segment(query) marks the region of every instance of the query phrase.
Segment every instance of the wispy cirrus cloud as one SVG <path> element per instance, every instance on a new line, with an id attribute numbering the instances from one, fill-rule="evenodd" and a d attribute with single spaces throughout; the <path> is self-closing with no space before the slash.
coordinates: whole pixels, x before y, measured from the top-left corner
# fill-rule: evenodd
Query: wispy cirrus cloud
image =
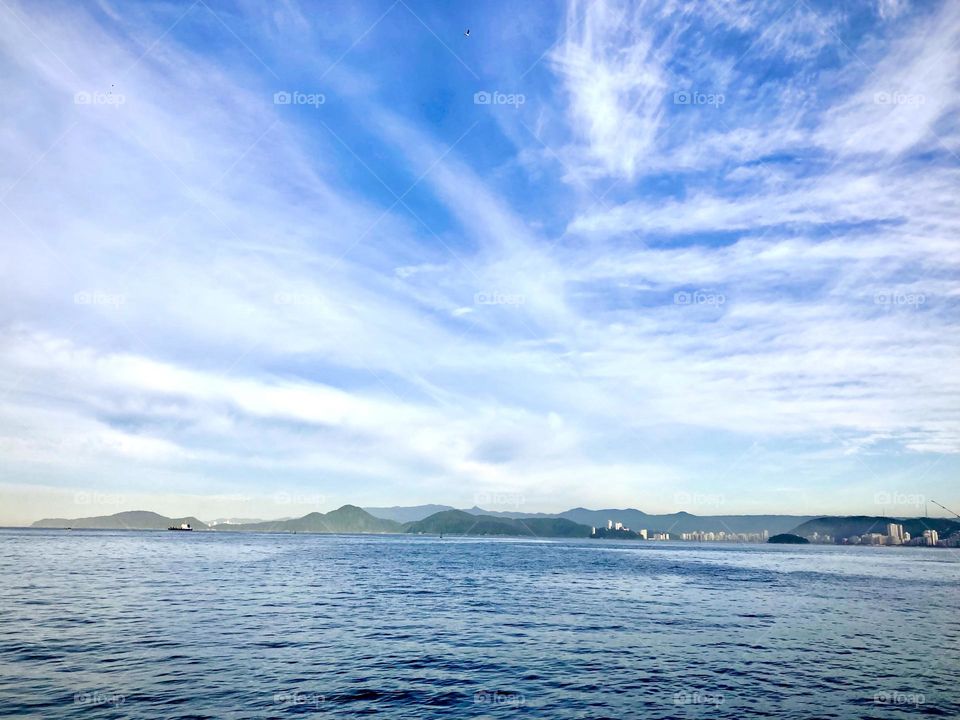
<path id="1" fill-rule="evenodd" d="M 71 512 L 34 509 L 24 485 L 49 501 L 51 489 L 110 488 L 161 507 L 232 492 L 260 497 L 283 488 L 322 493 L 327 503 L 412 504 L 431 500 L 466 506 L 483 490 L 521 492 L 535 510 L 594 504 L 674 510 L 676 483 L 740 498 L 732 510 L 865 511 L 861 488 L 902 489 L 915 479 L 947 499 L 959 441 L 955 183 L 957 13 L 948 2 L 929 12 L 892 4 L 849 15 L 810 3 L 747 7 L 571 2 L 562 15 L 527 9 L 557 35 L 499 46 L 480 28 L 467 44 L 456 21 L 429 7 L 331 8 L 332 23 L 318 23 L 293 2 L 265 15 L 261 8 L 11 5 L 1 31 L 14 110 L 2 120 L 0 444 L 16 504 L 6 522 Z M 817 507 L 786 507 L 782 496 L 756 488 L 790 473 L 805 479 Z M 516 106 L 475 105 L 472 96 L 484 87 L 526 95 Z M 876 92 L 923 94 L 923 104 L 876 102 Z M 275 104 L 275 92 L 299 92 L 324 102 Z"/>
<path id="2" fill-rule="evenodd" d="M 636 175 L 639 165 L 653 152 L 655 140 L 663 118 L 663 99 L 669 87 L 667 76 L 652 29 L 644 21 L 643 5 L 597 2 L 588 3 L 572 2 L 567 8 L 566 39 L 550 58 L 563 79 L 569 98 L 569 113 L 574 130 L 583 143 L 580 151 L 589 159 L 585 169 L 595 164 L 603 173 L 631 177 Z"/>

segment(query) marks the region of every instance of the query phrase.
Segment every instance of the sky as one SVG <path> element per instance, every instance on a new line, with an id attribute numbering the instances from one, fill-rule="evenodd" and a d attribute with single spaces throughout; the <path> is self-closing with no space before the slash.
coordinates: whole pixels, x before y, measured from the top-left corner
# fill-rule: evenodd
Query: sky
<path id="1" fill-rule="evenodd" d="M 419 0 L 308 3 L 205 0 L 145 3 L 1 0 L 0 22 L 0 525 L 146 509 L 173 516 L 276 518 L 339 507 L 435 503 L 526 511 L 632 506 L 648 512 L 920 515 L 931 499 L 960 510 L 960 232 L 960 2 L 645 2 L 441 3 Z"/>

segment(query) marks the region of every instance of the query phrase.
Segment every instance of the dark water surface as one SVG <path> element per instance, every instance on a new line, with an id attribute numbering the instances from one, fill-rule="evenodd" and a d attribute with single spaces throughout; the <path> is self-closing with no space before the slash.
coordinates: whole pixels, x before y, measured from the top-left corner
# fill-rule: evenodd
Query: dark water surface
<path id="1" fill-rule="evenodd" d="M 3 530 L 0 538 L 0 716 L 51 718 L 170 718 L 349 717 L 374 714 L 388 718 L 482 717 L 595 718 L 773 717 L 834 718 L 960 717 L 960 557 L 954 550 L 564 541 L 552 542 L 401 537 L 87 531 Z"/>

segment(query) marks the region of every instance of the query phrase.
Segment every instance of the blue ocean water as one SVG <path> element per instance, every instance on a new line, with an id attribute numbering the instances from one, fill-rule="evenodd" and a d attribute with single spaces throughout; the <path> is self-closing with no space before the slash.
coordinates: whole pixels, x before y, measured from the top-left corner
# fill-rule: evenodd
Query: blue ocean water
<path id="1" fill-rule="evenodd" d="M 470 718 L 493 717 L 570 718 L 839 718 L 960 717 L 960 557 L 955 551 L 918 548 L 855 548 L 598 541 L 535 541 L 415 537 L 27 530 L 2 530 L 0 539 L 0 715 L 45 718 L 220 718 L 303 717 Z"/>

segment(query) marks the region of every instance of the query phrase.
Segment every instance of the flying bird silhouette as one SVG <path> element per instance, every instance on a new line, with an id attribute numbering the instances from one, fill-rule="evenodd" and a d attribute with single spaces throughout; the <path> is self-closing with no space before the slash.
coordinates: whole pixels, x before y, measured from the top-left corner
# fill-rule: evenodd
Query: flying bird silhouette
<path id="1" fill-rule="evenodd" d="M 465 30 L 464 35 L 465 37 L 469 37 L 470 35 L 470 30 L 469 28 Z"/>

